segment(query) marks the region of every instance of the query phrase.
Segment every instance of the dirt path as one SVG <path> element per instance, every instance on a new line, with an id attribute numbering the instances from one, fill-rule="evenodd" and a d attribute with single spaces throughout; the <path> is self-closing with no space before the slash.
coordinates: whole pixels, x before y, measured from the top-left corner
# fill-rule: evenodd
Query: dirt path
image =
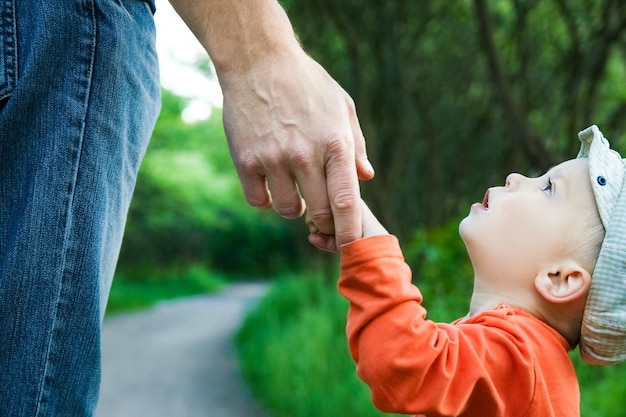
<path id="1" fill-rule="evenodd" d="M 267 290 L 264 284 L 238 284 L 217 295 L 197 297 L 162 304 L 148 311 L 106 319 L 103 328 L 103 370 L 100 402 L 96 417 L 268 417 L 252 401 L 249 393 L 238 372 L 232 338 L 246 311 Z"/>

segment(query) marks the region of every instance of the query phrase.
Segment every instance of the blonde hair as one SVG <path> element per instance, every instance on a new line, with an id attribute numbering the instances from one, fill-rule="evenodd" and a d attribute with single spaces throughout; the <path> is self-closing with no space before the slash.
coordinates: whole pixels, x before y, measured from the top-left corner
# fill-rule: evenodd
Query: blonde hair
<path id="1" fill-rule="evenodd" d="M 575 228 L 577 236 L 572 236 L 575 243 L 572 248 L 572 254 L 581 261 L 582 265 L 587 269 L 589 273 L 593 273 L 605 235 L 605 230 L 597 210 L 594 210 L 592 215 L 587 216 L 580 228 Z"/>

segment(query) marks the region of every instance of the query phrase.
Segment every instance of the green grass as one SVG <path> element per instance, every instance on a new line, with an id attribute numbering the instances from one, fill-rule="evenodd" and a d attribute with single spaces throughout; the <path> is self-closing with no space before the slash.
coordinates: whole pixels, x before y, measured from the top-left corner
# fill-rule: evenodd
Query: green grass
<path id="1" fill-rule="evenodd" d="M 616 366 L 605 367 L 591 366 L 584 363 L 580 357 L 578 350 L 570 353 L 576 368 L 581 389 L 581 416 L 586 417 L 624 417 L 624 404 L 626 404 L 626 362 Z"/>
<path id="2" fill-rule="evenodd" d="M 333 285 L 324 284 L 323 278 L 307 276 L 278 280 L 269 293 L 246 319 L 236 338 L 241 367 L 255 397 L 268 408 L 273 417 L 383 416 L 371 403 L 368 389 L 356 376 L 345 338 L 345 318 L 347 303 L 337 293 Z"/>
<path id="3" fill-rule="evenodd" d="M 112 285 L 107 306 L 106 314 L 110 315 L 145 309 L 160 301 L 184 297 L 199 294 L 216 292 L 226 285 L 226 279 L 218 275 L 213 274 L 200 266 L 191 266 L 183 270 L 166 272 L 148 271 L 131 276 L 125 275 L 116 276 Z"/>

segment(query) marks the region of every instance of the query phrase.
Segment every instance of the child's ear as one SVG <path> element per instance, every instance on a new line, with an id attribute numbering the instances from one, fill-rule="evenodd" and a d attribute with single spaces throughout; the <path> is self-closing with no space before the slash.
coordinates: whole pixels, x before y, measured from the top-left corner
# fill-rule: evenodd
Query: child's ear
<path id="1" fill-rule="evenodd" d="M 535 279 L 535 287 L 539 294 L 550 303 L 559 304 L 567 303 L 578 300 L 582 297 L 586 297 L 591 283 L 591 274 L 577 262 L 573 260 L 567 260 L 548 268 L 544 269 L 538 273 Z"/>

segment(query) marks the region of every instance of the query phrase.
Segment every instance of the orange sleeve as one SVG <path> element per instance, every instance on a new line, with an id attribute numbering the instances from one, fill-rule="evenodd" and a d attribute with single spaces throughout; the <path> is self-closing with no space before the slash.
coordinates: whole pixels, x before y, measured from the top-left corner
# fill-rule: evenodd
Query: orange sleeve
<path id="1" fill-rule="evenodd" d="M 347 324 L 347 334 L 351 354 L 357 365 L 357 373 L 370 388 L 374 404 L 382 411 L 407 414 L 426 414 L 430 416 L 525 416 L 533 397 L 534 377 L 533 355 L 515 325 L 509 322 L 503 313 L 486 314 L 473 324 L 459 325 L 435 323 L 426 319 L 426 311 L 421 305 L 422 297 L 419 289 L 411 283 L 411 272 L 404 260 L 396 238 L 392 236 L 376 236 L 356 241 L 342 248 L 339 290 L 350 302 Z"/>

